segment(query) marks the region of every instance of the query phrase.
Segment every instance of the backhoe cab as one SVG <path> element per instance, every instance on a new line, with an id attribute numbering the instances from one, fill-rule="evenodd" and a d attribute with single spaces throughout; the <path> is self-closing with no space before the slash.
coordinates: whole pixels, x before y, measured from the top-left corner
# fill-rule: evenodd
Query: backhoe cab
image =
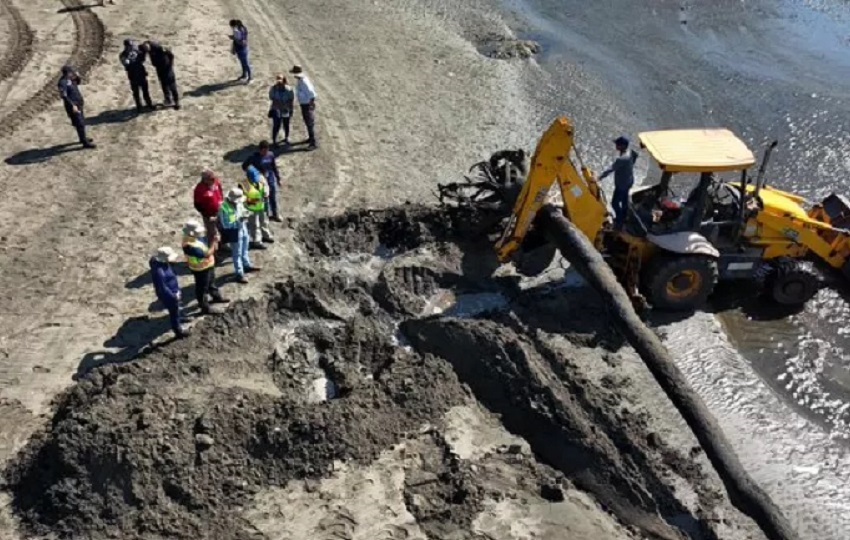
<path id="1" fill-rule="evenodd" d="M 507 216 L 495 247 L 500 261 L 513 263 L 521 274 L 532 275 L 544 271 L 555 257 L 555 248 L 535 223 L 535 217 L 547 200 L 553 183 L 558 182 L 563 213 L 601 252 L 635 301 L 648 301 L 653 307 L 670 310 L 693 310 L 710 296 L 719 280 L 746 280 L 758 282 L 775 301 L 788 305 L 804 304 L 818 290 L 819 282 L 809 260 L 819 260 L 850 275 L 850 206 L 844 198 L 834 194 L 806 211 L 802 197 L 768 187 L 764 181 L 765 168 L 776 142 L 768 147 L 754 183 L 747 174 L 756 159 L 745 143 L 727 129 L 664 130 L 639 133 L 640 144 L 657 164 L 662 174 L 658 184 L 632 190 L 629 214 L 621 231 L 613 229 L 603 193 L 593 173 L 584 166 L 574 144 L 573 125 L 564 117 L 556 119 L 540 140 L 527 168 L 522 151 L 504 151 L 473 167 L 477 179 L 467 178 L 467 183 L 440 186 L 440 200 L 452 199 L 468 204 L 502 205 Z M 735 181 L 721 181 L 719 174 L 739 175 Z"/>

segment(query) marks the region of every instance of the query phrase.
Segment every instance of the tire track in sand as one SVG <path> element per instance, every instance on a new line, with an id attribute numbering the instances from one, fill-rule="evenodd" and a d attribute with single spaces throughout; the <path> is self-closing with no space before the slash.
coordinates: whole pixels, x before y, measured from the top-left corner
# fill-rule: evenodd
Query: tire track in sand
<path id="1" fill-rule="evenodd" d="M 105 43 L 105 29 L 101 21 L 96 14 L 87 9 L 80 9 L 86 6 L 79 0 L 61 0 L 64 7 L 70 9 L 75 29 L 75 39 L 73 49 L 67 63 L 75 67 L 81 76 L 85 77 L 103 54 Z M 0 118 L 0 138 L 9 136 L 33 117 L 47 108 L 56 98 L 55 81 L 50 81 L 39 89 L 36 93 L 21 103 L 13 110 Z M 11 6 L 8 0 L 0 0 L 7 8 Z"/>
<path id="2" fill-rule="evenodd" d="M 8 39 L 9 47 L 0 62 L 0 82 L 17 74 L 31 59 L 33 52 L 33 46 L 35 34 L 17 8 L 8 0 L 0 0 L 0 16 L 9 21 L 10 30 Z"/>

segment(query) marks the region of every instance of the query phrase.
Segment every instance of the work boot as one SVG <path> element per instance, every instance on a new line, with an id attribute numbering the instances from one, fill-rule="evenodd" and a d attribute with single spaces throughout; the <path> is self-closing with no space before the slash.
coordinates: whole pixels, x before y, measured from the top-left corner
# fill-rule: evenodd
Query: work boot
<path id="1" fill-rule="evenodd" d="M 282 218 L 276 215 L 273 216 L 269 218 L 271 221 L 278 222 L 283 222 Z"/>
<path id="2" fill-rule="evenodd" d="M 247 284 L 250 282 L 249 281 L 246 276 L 242 275 L 238 276 L 237 275 L 236 282 L 238 283 L 243 284 Z"/>
<path id="3" fill-rule="evenodd" d="M 97 145 L 93 142 L 90 140 L 82 144 L 83 148 L 89 149 L 93 149 L 97 148 Z"/>
<path id="4" fill-rule="evenodd" d="M 249 243 L 249 249 L 262 250 L 266 250 L 267 246 L 263 245 L 261 242 L 257 242 L 253 241 Z"/>
<path id="5" fill-rule="evenodd" d="M 174 109 L 176 110 L 180 110 L 181 109 L 181 105 L 179 103 L 175 103 L 174 105 Z"/>
<path id="6" fill-rule="evenodd" d="M 270 237 L 268 237 L 262 239 L 262 242 L 267 243 L 273 243 L 275 242 L 274 238 Z"/>
<path id="7" fill-rule="evenodd" d="M 251 266 L 253 267 L 246 268 L 246 272 L 251 273 L 257 272 L 261 271 L 261 267 L 257 266 Z"/>
<path id="8" fill-rule="evenodd" d="M 221 296 L 216 296 L 211 299 L 211 303 L 214 304 L 225 304 L 230 302 L 230 300 L 225 298 Z"/>

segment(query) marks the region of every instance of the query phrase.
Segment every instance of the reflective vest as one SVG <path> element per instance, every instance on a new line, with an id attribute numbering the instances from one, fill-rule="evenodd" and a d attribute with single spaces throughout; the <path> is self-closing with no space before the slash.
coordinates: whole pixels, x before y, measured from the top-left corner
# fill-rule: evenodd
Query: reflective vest
<path id="1" fill-rule="evenodd" d="M 221 226 L 225 229 L 231 229 L 236 228 L 237 216 L 237 210 L 232 202 L 226 201 L 222 203 L 219 212 L 221 216 Z"/>
<path id="2" fill-rule="evenodd" d="M 207 245 L 196 238 L 188 237 L 184 237 L 183 243 L 184 253 L 186 257 L 187 264 L 191 271 L 196 272 L 200 272 L 209 269 L 215 265 L 215 260 L 214 253 L 208 249 Z M 186 253 L 186 248 L 195 248 L 207 254 L 203 257 L 196 257 Z"/>
<path id="3" fill-rule="evenodd" d="M 259 184 L 259 187 L 247 180 L 243 188 L 246 199 L 245 205 L 248 210 L 255 213 L 262 213 L 265 209 L 265 192 L 262 180 Z"/>

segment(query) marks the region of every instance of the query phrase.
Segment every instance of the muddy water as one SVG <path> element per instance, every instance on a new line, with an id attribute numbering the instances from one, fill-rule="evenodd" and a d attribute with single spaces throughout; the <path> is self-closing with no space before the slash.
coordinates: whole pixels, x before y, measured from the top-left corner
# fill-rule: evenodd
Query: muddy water
<path id="1" fill-rule="evenodd" d="M 545 71 L 544 81 L 528 85 L 540 104 L 539 118 L 532 119 L 540 130 L 557 114 L 569 114 L 578 125 L 578 143 L 590 165 L 598 172 L 611 159 L 609 140 L 620 132 L 633 135 L 644 129 L 705 126 L 729 126 L 756 148 L 774 138 L 781 142 L 768 173 L 768 182 L 818 200 L 833 190 L 850 195 L 850 2 L 828 0 L 736 1 L 693 2 L 604 0 L 592 3 L 562 0 L 504 0 L 503 5 L 520 20 L 519 30 L 545 44 L 540 63 Z M 680 359 L 680 365 L 720 419 L 752 473 L 768 489 L 807 538 L 839 540 L 850 538 L 850 381 L 850 303 L 833 291 L 823 291 L 801 314 L 768 314 L 751 303 L 718 305 L 716 315 L 704 314 L 668 325 L 669 345 Z M 650 168 L 642 160 L 639 173 L 644 176 Z"/>

